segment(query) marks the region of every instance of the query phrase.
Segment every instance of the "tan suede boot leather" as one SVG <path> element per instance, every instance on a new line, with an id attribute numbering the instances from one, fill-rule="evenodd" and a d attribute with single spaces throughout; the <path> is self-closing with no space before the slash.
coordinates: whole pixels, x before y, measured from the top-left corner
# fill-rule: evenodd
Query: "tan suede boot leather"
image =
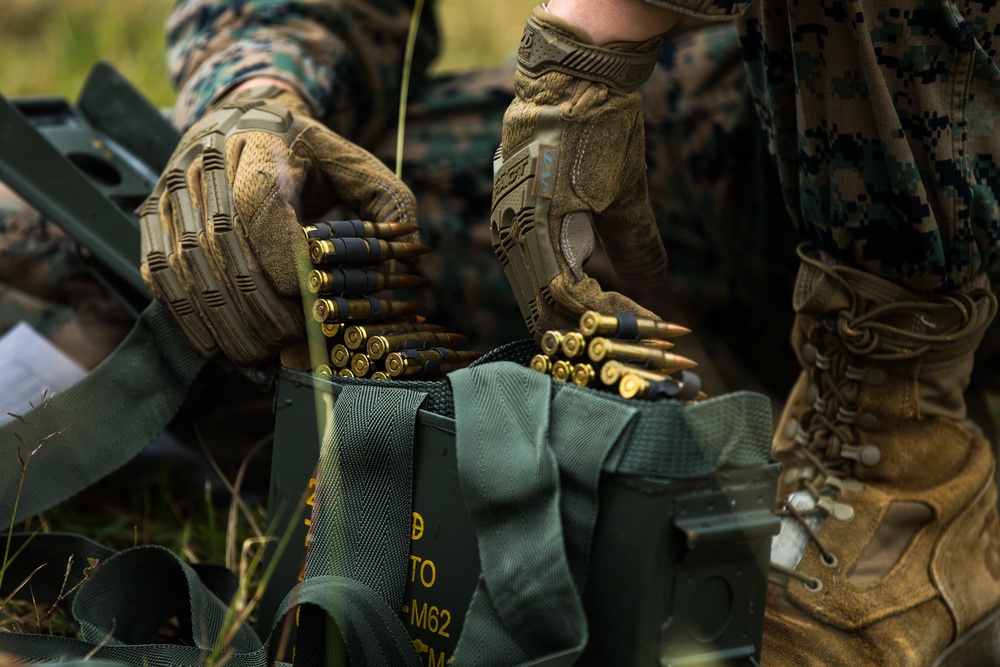
<path id="1" fill-rule="evenodd" d="M 774 442 L 774 454 L 783 464 L 778 506 L 783 528 L 774 543 L 762 659 L 763 667 L 818 665 L 1000 665 L 996 611 L 1000 606 L 1000 533 L 993 457 L 988 443 L 966 417 L 962 394 L 969 381 L 974 352 L 997 309 L 992 293 L 953 297 L 930 302 L 879 278 L 851 269 L 824 265 L 805 249 L 794 298 L 797 315 L 792 342 L 804 370 L 789 399 Z"/>

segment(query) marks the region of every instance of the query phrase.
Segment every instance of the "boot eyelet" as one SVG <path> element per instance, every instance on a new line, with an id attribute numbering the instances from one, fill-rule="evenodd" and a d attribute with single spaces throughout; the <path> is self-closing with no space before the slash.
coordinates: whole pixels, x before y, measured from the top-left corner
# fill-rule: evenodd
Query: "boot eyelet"
<path id="1" fill-rule="evenodd" d="M 874 429 L 878 422 L 877 417 L 872 413 L 864 412 L 857 415 L 856 424 L 861 428 L 867 430 Z"/>
<path id="2" fill-rule="evenodd" d="M 814 593 L 818 593 L 822 591 L 823 587 L 822 581 L 816 578 L 812 578 L 809 582 L 804 583 L 804 587 L 809 591 Z"/>
<path id="3" fill-rule="evenodd" d="M 851 479 L 853 480 L 843 480 L 843 488 L 850 493 L 855 494 L 861 494 L 864 490 L 864 485 L 860 481 Z"/>
<path id="4" fill-rule="evenodd" d="M 873 445 L 865 445 L 861 447 L 860 458 L 861 463 L 869 467 L 877 465 L 880 461 L 881 455 L 879 448 Z"/>
<path id="5" fill-rule="evenodd" d="M 867 370 L 865 377 L 865 381 L 872 386 L 878 386 L 884 383 L 886 379 L 886 374 L 882 369 L 872 368 Z"/>
<path id="6" fill-rule="evenodd" d="M 835 520 L 841 523 L 849 523 L 855 518 L 855 513 L 852 507 L 842 503 L 838 503 L 835 507 L 833 514 Z"/>
<path id="7" fill-rule="evenodd" d="M 848 408 L 842 406 L 838 408 L 836 416 L 837 421 L 847 424 L 851 424 L 855 423 L 858 416 L 857 411 L 848 409 Z"/>
<path id="8" fill-rule="evenodd" d="M 838 522 L 843 524 L 850 523 L 855 518 L 855 512 L 852 506 L 845 503 L 838 502 L 828 497 L 822 497 L 817 501 L 817 505 L 822 508 L 825 512 Z"/>
<path id="9" fill-rule="evenodd" d="M 821 553 L 820 558 L 821 563 L 829 568 L 833 568 L 837 567 L 839 562 L 835 554 L 831 552 L 827 552 L 825 553 Z"/>
<path id="10" fill-rule="evenodd" d="M 881 452 L 877 446 L 868 444 L 859 446 L 845 444 L 841 446 L 840 455 L 843 458 L 857 461 L 866 466 L 872 467 L 878 464 L 881 459 Z"/>
<path id="11" fill-rule="evenodd" d="M 802 347 L 801 352 L 802 358 L 805 364 L 812 367 L 815 363 L 817 355 L 817 349 L 811 344 L 807 343 Z"/>
<path id="12" fill-rule="evenodd" d="M 803 480 L 807 481 L 813 479 L 815 475 L 815 470 L 812 468 L 797 468 L 789 468 L 783 476 L 783 483 L 787 486 L 793 486 Z"/>

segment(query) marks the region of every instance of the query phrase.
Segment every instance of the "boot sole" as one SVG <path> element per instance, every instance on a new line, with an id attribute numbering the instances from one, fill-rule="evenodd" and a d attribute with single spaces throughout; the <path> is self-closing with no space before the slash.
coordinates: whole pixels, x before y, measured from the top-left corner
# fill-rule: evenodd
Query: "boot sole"
<path id="1" fill-rule="evenodd" d="M 974 626 L 936 658 L 930 667 L 996 667 L 1000 662 L 1000 608 Z"/>

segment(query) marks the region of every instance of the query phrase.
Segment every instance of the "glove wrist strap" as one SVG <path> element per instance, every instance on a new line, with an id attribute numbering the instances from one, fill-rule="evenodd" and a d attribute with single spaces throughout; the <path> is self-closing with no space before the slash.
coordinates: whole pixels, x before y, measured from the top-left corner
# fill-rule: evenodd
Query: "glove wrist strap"
<path id="1" fill-rule="evenodd" d="M 263 85 L 263 86 L 246 89 L 222 99 L 215 108 L 223 108 L 244 107 L 251 108 L 265 104 L 274 104 L 285 107 L 296 114 L 311 117 L 311 113 L 306 102 L 297 94 L 285 88 L 274 85 Z"/>
<path id="2" fill-rule="evenodd" d="M 555 71 L 603 84 L 621 92 L 632 92 L 639 88 L 649 77 L 658 59 L 660 40 L 656 39 L 634 44 L 636 50 L 622 51 L 595 46 L 578 40 L 574 36 L 545 25 L 532 16 L 528 19 L 517 55 L 520 71 L 532 77 Z"/>

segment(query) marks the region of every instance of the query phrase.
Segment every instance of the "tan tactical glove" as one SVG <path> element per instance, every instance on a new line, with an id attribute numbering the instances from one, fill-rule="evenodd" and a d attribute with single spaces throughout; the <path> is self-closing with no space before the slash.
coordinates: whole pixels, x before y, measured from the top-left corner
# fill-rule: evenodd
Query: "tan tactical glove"
<path id="1" fill-rule="evenodd" d="M 341 203 L 369 221 L 417 222 L 414 195 L 375 157 L 313 120 L 299 96 L 276 87 L 264 87 L 230 97 L 186 132 L 153 192 L 140 210 L 142 234 L 142 276 L 157 300 L 167 308 L 193 347 L 206 357 L 220 349 L 237 364 L 251 365 L 272 359 L 283 346 L 304 336 L 303 306 L 300 297 L 301 274 L 308 273 L 308 248 L 299 220 L 321 213 Z"/>
<path id="2" fill-rule="evenodd" d="M 639 287 L 660 283 L 665 273 L 666 257 L 647 196 L 643 119 L 638 88 L 648 77 L 656 61 L 660 39 L 595 47 L 583 32 L 537 7 L 528 21 L 518 54 L 519 67 L 515 77 L 516 97 L 504 116 L 502 142 L 495 167 L 491 228 L 493 246 L 504 267 L 531 333 L 538 339 L 548 329 L 574 329 L 581 313 L 589 309 L 607 313 L 626 311 L 651 318 L 657 316 L 618 292 L 603 292 L 600 285 L 585 273 L 582 266 L 593 250 L 595 228 L 619 277 Z"/>

